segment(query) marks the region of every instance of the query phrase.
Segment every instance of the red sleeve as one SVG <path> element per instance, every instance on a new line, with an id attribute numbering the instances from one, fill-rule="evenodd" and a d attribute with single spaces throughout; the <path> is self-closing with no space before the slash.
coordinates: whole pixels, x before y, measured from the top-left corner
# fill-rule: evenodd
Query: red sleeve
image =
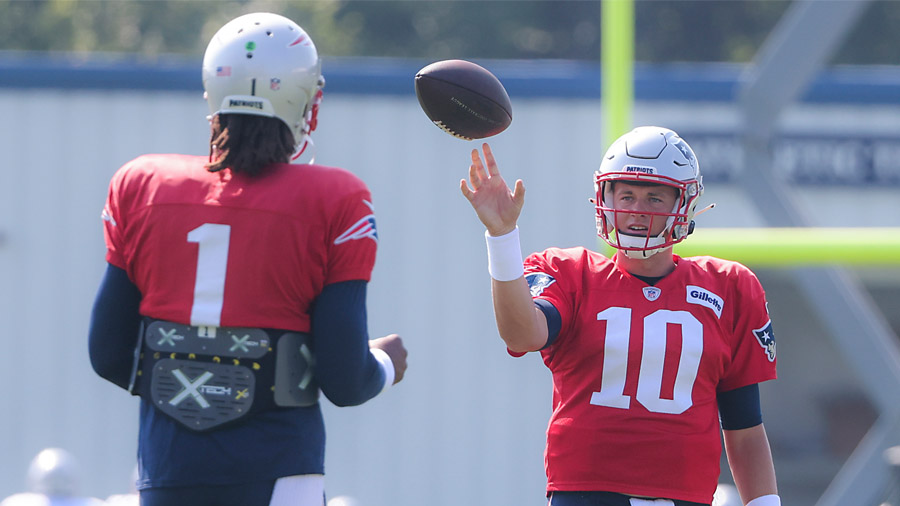
<path id="1" fill-rule="evenodd" d="M 104 228 L 104 236 L 107 249 L 106 260 L 111 264 L 122 269 L 126 269 L 126 265 L 124 253 L 124 214 L 120 206 L 122 201 L 121 196 L 124 184 L 124 166 L 115 173 L 110 182 L 107 199 L 101 214 Z"/>
<path id="2" fill-rule="evenodd" d="M 751 384 L 758 383 L 777 378 L 776 367 L 775 338 L 771 320 L 768 314 L 764 290 L 756 276 L 747 268 L 741 266 L 737 272 L 738 278 L 732 300 L 736 301 L 733 307 L 734 315 L 734 324 L 731 365 L 718 385 L 718 391 L 727 391 Z"/>
<path id="3" fill-rule="evenodd" d="M 548 301 L 559 311 L 561 319 L 561 326 L 557 342 L 567 333 L 573 319 L 575 299 L 574 294 L 577 290 L 572 276 L 568 273 L 579 270 L 578 266 L 574 264 L 580 259 L 562 255 L 564 252 L 555 248 L 551 248 L 540 253 L 535 253 L 527 257 L 524 263 L 525 276 L 530 288 L 533 299 L 542 299 Z"/>
<path id="4" fill-rule="evenodd" d="M 540 253 L 533 253 L 524 260 L 524 274 L 530 290 L 532 298 L 545 300 L 554 306 L 560 314 L 561 326 L 556 339 L 551 347 L 563 340 L 571 325 L 574 305 L 574 283 L 566 277 L 567 267 L 577 260 L 560 255 L 561 251 L 555 248 L 551 248 Z M 525 355 L 508 351 L 509 355 L 517 357 Z"/>
<path id="5" fill-rule="evenodd" d="M 330 230 L 328 240 L 328 267 L 324 285 L 351 280 L 360 280 L 369 281 L 374 267 L 377 247 L 377 235 L 375 218 L 371 195 L 368 189 L 364 189 L 343 199 Z"/>

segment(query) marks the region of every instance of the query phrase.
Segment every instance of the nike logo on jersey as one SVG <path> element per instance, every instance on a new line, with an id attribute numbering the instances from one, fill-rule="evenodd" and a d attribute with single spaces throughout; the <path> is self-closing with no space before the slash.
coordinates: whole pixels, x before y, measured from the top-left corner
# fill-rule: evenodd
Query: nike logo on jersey
<path id="1" fill-rule="evenodd" d="M 753 332 L 760 345 L 766 352 L 768 361 L 773 362 L 776 356 L 776 343 L 771 321 L 770 319 L 763 328 L 758 329 L 754 329 Z"/>
<path id="2" fill-rule="evenodd" d="M 724 306 L 723 299 L 706 289 L 697 286 L 687 285 L 686 288 L 687 295 L 686 300 L 689 303 L 705 306 L 713 310 L 717 316 L 717 318 L 721 318 L 721 314 Z"/>
<path id="3" fill-rule="evenodd" d="M 352 225 L 335 239 L 334 244 L 337 245 L 352 240 L 357 240 L 366 238 L 370 238 L 377 242 L 377 234 L 374 214 L 370 214 L 363 217 Z M 374 207 L 371 202 L 363 200 L 363 203 L 372 210 L 374 211 Z"/>
<path id="4" fill-rule="evenodd" d="M 540 272 L 526 274 L 525 278 L 529 286 L 532 298 L 539 296 L 549 286 L 555 282 L 555 278 L 547 274 Z"/>

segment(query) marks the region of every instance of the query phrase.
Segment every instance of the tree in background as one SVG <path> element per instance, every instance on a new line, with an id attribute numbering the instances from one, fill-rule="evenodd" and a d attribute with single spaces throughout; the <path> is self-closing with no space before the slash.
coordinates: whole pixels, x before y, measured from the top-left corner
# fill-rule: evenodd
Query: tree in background
<path id="1" fill-rule="evenodd" d="M 171 0 L 0 0 L 0 50 L 125 53 L 149 60 L 169 53 L 198 57 L 217 26 L 240 14 L 255 11 L 271 11 L 296 19 L 317 42 L 320 52 L 328 56 L 355 56 L 435 59 L 454 58 L 567 59 L 600 61 L 600 0 L 558 0 L 496 1 L 450 0 L 418 1 L 385 0 L 283 1 L 241 0 L 223 1 Z M 748 62 L 791 3 L 786 0 L 636 0 L 636 58 L 648 62 L 705 61 Z M 835 58 L 833 63 L 900 64 L 900 33 L 891 28 L 900 25 L 900 1 L 874 0 Z"/>

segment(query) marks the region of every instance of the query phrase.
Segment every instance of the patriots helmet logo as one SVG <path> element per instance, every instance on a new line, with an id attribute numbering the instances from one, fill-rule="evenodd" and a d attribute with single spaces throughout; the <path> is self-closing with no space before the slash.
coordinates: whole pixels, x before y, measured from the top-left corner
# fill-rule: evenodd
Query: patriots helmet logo
<path id="1" fill-rule="evenodd" d="M 768 361 L 773 362 L 776 356 L 776 343 L 771 321 L 770 319 L 763 328 L 754 329 L 753 332 L 760 346 L 765 350 L 768 360 Z"/>
<path id="2" fill-rule="evenodd" d="M 696 161 L 695 156 L 693 152 L 690 148 L 683 140 L 679 139 L 674 145 L 677 149 L 679 149 L 692 167 L 696 168 Z"/>
<path id="3" fill-rule="evenodd" d="M 529 286 L 532 298 L 538 297 L 549 286 L 555 282 L 555 278 L 547 274 L 540 272 L 526 274 L 525 278 Z"/>

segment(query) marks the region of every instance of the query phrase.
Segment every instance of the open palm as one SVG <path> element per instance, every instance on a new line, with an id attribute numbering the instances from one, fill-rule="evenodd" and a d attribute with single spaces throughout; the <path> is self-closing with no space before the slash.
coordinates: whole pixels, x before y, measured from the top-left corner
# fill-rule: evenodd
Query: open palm
<path id="1" fill-rule="evenodd" d="M 500 173 L 489 145 L 486 143 L 481 146 L 484 154 L 484 163 L 478 150 L 474 148 L 471 153 L 472 162 L 469 168 L 469 180 L 464 179 L 460 180 L 460 188 L 463 194 L 470 203 L 491 236 L 498 236 L 503 235 L 514 230 L 524 202 L 525 189 L 522 180 L 516 180 L 514 192 L 510 190 Z"/>

